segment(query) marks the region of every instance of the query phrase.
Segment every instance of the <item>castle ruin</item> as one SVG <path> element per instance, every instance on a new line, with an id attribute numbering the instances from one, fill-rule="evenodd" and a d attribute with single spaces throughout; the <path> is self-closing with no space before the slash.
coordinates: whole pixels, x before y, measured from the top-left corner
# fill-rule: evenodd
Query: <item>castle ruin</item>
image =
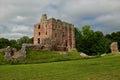
<path id="1" fill-rule="evenodd" d="M 50 50 L 59 51 L 69 51 L 73 49 L 75 49 L 75 40 L 74 29 L 74 25 L 70 24 L 71 23 L 64 22 L 58 19 L 53 18 L 47 19 L 47 15 L 45 14 L 43 14 L 40 22 L 34 25 L 34 45 L 42 45 L 44 50 L 44 48 L 46 48 L 50 47 L 52 49 Z"/>

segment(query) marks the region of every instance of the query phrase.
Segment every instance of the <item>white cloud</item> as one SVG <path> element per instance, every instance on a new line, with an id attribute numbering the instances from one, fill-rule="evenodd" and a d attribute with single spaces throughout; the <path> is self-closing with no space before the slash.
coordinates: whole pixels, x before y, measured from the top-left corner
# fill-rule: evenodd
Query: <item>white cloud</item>
<path id="1" fill-rule="evenodd" d="M 40 21 L 41 16 L 43 13 L 47 13 L 48 15 L 48 17 L 53 17 L 58 18 L 64 21 L 70 22 L 76 26 L 81 28 L 83 25 L 90 24 L 95 27 L 92 29 L 97 30 L 101 30 L 104 32 L 109 33 L 120 29 L 120 22 L 119 24 L 120 18 L 120 4 L 120 0 L 54 0 L 56 1 L 50 0 L 33 0 L 35 1 L 29 0 L 11 0 L 13 1 L 7 0 L 1 0 L 0 3 L 0 31 L 2 34 L 0 33 L 0 37 L 5 37 L 3 36 L 10 38 L 11 35 L 15 37 L 13 38 L 17 38 L 24 35 L 33 36 L 33 25 L 38 22 Z M 7 36 L 8 35 L 10 36 Z M 20 36 L 17 36 L 18 35 Z"/>
<path id="2" fill-rule="evenodd" d="M 111 32 L 115 31 L 119 31 L 120 29 L 120 21 L 119 23 L 120 19 L 120 15 L 118 14 L 106 14 L 108 15 L 104 15 L 97 17 L 94 21 L 95 26 L 96 24 L 98 25 L 102 25 L 108 30 L 104 31 L 107 32 L 111 31 Z"/>
<path id="3" fill-rule="evenodd" d="M 3 31 L 3 29 L 0 25 L 0 35 Z"/>
<path id="4" fill-rule="evenodd" d="M 2 33 L 1 35 L 0 33 L 0 37 L 2 37 L 12 39 L 17 39 L 24 36 L 24 34 L 20 33 Z"/>
<path id="5" fill-rule="evenodd" d="M 67 2 L 63 4 L 65 4 L 63 7 L 64 12 L 73 16 L 77 16 L 75 17 L 82 16 L 80 17 L 85 16 L 95 16 L 103 14 L 113 13 L 116 12 L 120 12 L 119 10 L 120 6 L 119 3 L 120 5 L 120 1 L 118 0 L 77 0 L 73 1 L 75 0 L 70 0 L 69 2 L 65 1 Z"/>
<path id="6" fill-rule="evenodd" d="M 120 25 L 119 20 L 120 20 L 120 15 L 119 14 L 108 14 L 108 15 L 103 15 L 96 18 L 96 20 L 95 21 L 96 23 L 111 24 L 112 26 L 114 25 Z M 111 23 L 113 23 L 111 24 Z M 114 24 L 112 25 L 112 24 Z"/>
<path id="7" fill-rule="evenodd" d="M 20 22 L 25 22 L 23 21 L 27 20 L 27 18 L 22 16 L 16 16 L 13 20 L 13 21 Z"/>
<path id="8" fill-rule="evenodd" d="M 33 35 L 33 27 L 22 25 L 18 25 L 12 26 L 14 25 L 9 25 L 9 28 L 8 26 L 4 29 L 6 29 L 5 33 L 3 27 L 0 27 L 0 31 L 2 31 L 0 34 L 0 39 L 2 37 L 12 39 L 17 39 L 21 37 L 26 36 L 32 37 Z"/>
<path id="9" fill-rule="evenodd" d="M 20 25 L 15 25 L 17 26 L 13 26 L 11 29 L 11 32 L 15 32 L 26 33 L 33 33 L 33 28 L 32 28 L 28 26 Z"/>

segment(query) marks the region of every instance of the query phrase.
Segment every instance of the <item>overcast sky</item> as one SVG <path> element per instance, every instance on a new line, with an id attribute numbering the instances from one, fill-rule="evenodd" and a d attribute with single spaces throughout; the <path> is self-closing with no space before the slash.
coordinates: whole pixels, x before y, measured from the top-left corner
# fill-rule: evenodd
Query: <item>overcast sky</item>
<path id="1" fill-rule="evenodd" d="M 53 17 L 73 24 L 77 27 L 81 29 L 82 26 L 87 25 L 91 25 L 91 28 L 96 31 L 97 30 L 101 31 L 106 34 L 109 33 L 117 31 L 120 31 L 120 0 L 0 0 L 0 38 L 2 37 L 10 39 L 17 39 L 23 36 L 26 36 L 33 37 L 33 32 L 34 24 L 39 22 L 41 18 L 41 15 L 45 13 L 48 15 L 48 19 L 49 18 Z"/>

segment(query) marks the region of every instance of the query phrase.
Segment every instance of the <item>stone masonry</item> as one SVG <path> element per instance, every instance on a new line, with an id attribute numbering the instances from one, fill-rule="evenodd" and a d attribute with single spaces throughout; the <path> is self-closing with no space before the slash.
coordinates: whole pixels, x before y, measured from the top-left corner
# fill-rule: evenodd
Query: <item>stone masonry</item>
<path id="1" fill-rule="evenodd" d="M 118 43 L 117 42 L 113 42 L 113 44 L 112 42 L 110 46 L 111 52 L 112 53 L 114 54 L 119 53 L 118 47 Z"/>
<path id="2" fill-rule="evenodd" d="M 26 57 L 26 46 L 27 45 L 23 44 L 21 50 L 17 51 L 18 50 L 9 46 L 5 49 L 5 52 L 4 59 L 8 61 L 11 60 L 24 60 Z"/>
<path id="3" fill-rule="evenodd" d="M 74 25 L 70 24 L 71 23 L 64 22 L 58 19 L 54 19 L 54 18 L 47 19 L 47 15 L 45 14 L 43 14 L 40 22 L 34 25 L 34 45 L 44 45 L 43 49 L 44 48 L 48 47 L 52 47 L 52 50 L 59 51 L 69 51 L 73 49 L 75 49 L 75 40 L 74 29 Z"/>

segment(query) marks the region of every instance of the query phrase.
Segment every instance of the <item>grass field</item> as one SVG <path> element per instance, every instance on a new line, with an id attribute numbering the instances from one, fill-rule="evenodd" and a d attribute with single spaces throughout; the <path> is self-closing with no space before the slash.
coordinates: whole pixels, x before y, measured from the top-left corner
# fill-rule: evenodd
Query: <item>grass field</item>
<path id="1" fill-rule="evenodd" d="M 0 65 L 0 80 L 120 80 L 120 55 L 108 55 L 103 57 L 91 59 L 85 59 L 69 61 L 58 62 L 46 63 L 34 64 L 30 64 L 12 65 Z"/>

